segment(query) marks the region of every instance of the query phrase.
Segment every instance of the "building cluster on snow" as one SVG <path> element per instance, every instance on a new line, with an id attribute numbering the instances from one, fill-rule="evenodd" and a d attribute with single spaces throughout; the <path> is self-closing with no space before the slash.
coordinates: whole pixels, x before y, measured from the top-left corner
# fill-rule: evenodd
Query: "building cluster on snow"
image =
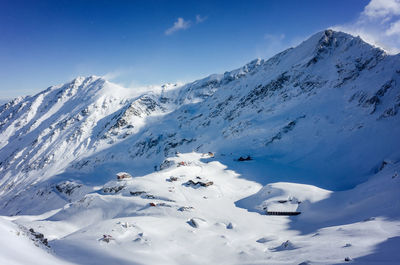
<path id="1" fill-rule="evenodd" d="M 120 172 L 116 174 L 117 178 L 117 180 L 120 180 L 131 179 L 132 177 L 129 173 L 125 172 Z"/>

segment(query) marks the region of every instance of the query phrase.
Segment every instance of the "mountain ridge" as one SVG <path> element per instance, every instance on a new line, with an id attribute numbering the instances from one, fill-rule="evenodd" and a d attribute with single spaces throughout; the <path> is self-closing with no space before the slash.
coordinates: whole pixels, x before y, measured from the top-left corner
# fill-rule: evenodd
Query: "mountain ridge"
<path id="1" fill-rule="evenodd" d="M 233 71 L 213 75 L 184 85 L 170 84 L 134 91 L 95 76 L 77 78 L 68 83 L 51 87 L 33 96 L 18 98 L 0 107 L 0 215 L 0 226 L 3 236 L 0 259 L 7 263 L 27 264 L 35 256 L 41 263 L 84 264 L 267 264 L 339 264 L 350 261 L 355 264 L 398 263 L 399 214 L 400 128 L 400 57 L 390 55 L 348 34 L 327 30 L 316 34 L 296 47 L 288 49 L 267 60 L 257 59 Z M 9 251 L 16 246 L 22 247 L 17 252 Z"/>
<path id="2" fill-rule="evenodd" d="M 67 172 L 91 171 L 112 161 L 128 165 L 138 159 L 151 168 L 176 151 L 207 150 L 235 154 L 250 153 L 274 164 L 278 162 L 277 168 L 267 174 L 278 176 L 283 164 L 303 172 L 292 180 L 313 183 L 303 175 L 317 176 L 331 167 L 340 167 L 334 161 L 332 166 L 311 154 L 324 142 L 335 136 L 322 128 L 326 126 L 341 131 L 362 129 L 365 124 L 384 124 L 387 119 L 396 119 L 400 101 L 395 95 L 399 88 L 399 55 L 392 56 L 346 33 L 325 30 L 314 35 L 296 47 L 288 49 L 266 60 L 256 59 L 238 69 L 218 75 L 214 75 L 183 85 L 163 85 L 145 93 L 136 93 L 95 76 L 77 78 L 67 84 L 51 87 L 33 96 L 16 99 L 0 107 L 0 161 L 1 193 L 6 194 L 18 186 L 31 185 Z M 345 180 L 331 174 L 327 177 L 343 183 L 341 189 L 357 184 L 385 159 L 397 160 L 400 156 L 390 147 L 390 152 L 385 151 L 388 144 L 381 140 L 376 156 L 363 154 L 367 160 L 373 160 L 369 166 L 356 164 L 350 168 L 343 166 L 335 175 L 350 171 L 357 176 L 355 181 Z M 315 133 L 316 143 L 305 138 L 315 125 L 319 127 Z M 313 160 L 321 162 L 322 167 L 315 172 L 308 172 Z M 334 155 L 335 151 L 325 150 L 321 156 L 328 160 Z M 369 129 L 378 131 L 379 138 L 385 136 L 384 129 L 374 126 Z M 332 102 L 346 109 L 342 114 L 335 112 Z M 357 136 L 345 135 L 337 142 L 342 144 Z M 295 141 L 291 132 L 303 126 L 303 132 L 299 132 Z M 354 154 L 341 160 L 340 164 L 352 161 Z M 393 126 L 389 139 L 399 130 L 398 126 Z M 365 131 L 362 136 L 370 139 L 372 131 Z M 361 148 L 360 152 L 371 152 L 372 148 Z M 313 108 L 321 112 L 327 112 L 325 116 L 314 112 Z M 354 118 L 346 118 L 352 111 L 356 113 Z M 285 154 L 299 152 L 291 157 Z M 232 143 L 236 143 L 238 147 L 232 149 Z M 340 124 L 341 119 L 349 124 Z M 292 144 L 295 150 L 287 149 Z M 334 187 L 330 180 L 328 187 Z M 356 173 L 359 166 L 361 173 Z M 283 175 L 294 173 L 289 171 Z M 299 153 L 300 148 L 306 149 Z M 305 105 L 308 100 L 311 104 Z"/>

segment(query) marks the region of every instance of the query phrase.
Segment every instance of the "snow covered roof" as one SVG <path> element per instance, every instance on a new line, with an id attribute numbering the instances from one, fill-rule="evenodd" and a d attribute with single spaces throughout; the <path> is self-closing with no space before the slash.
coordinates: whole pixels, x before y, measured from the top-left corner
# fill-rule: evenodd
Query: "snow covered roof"
<path id="1" fill-rule="evenodd" d="M 115 175 L 118 177 L 131 177 L 131 175 L 129 173 L 125 172 L 120 172 Z"/>

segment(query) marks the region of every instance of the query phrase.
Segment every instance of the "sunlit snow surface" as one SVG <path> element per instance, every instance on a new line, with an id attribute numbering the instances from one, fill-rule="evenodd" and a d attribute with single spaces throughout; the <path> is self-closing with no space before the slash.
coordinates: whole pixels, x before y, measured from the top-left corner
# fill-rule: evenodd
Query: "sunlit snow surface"
<path id="1" fill-rule="evenodd" d="M 352 262 L 362 264 L 398 264 L 400 198 L 399 194 L 400 128 L 400 55 L 391 55 L 348 34 L 327 30 L 316 34 L 296 47 L 286 50 L 267 60 L 257 59 L 236 70 L 198 80 L 184 85 L 168 84 L 143 90 L 127 89 L 98 77 L 79 77 L 66 84 L 50 87 L 37 95 L 17 98 L 0 107 L 0 213 L 4 239 L 0 257 L 16 264 L 30 264 L 30 258 L 60 265 L 55 259 L 78 264 L 332 264 Z M 117 181 L 115 175 L 119 172 L 128 172 L 133 179 Z M 296 212 L 297 216 L 270 216 L 265 212 Z M 45 237 L 50 248 L 40 243 Z M 29 251 L 28 243 L 38 251 Z M 14 244 L 16 250 L 10 255 Z"/>
<path id="2" fill-rule="evenodd" d="M 309 264 L 334 264 L 344 262 L 346 256 L 361 264 L 376 260 L 388 260 L 389 264 L 398 264 L 398 255 L 395 250 L 400 235 L 399 204 L 400 177 L 396 173 L 400 168 L 398 164 L 388 166 L 365 183 L 351 190 L 340 192 L 332 192 L 308 185 L 285 183 L 273 183 L 262 188 L 257 183 L 239 178 L 237 174 L 218 161 L 218 153 L 214 159 L 198 153 L 187 153 L 170 158 L 169 167 L 157 172 L 123 181 L 114 180 L 114 176 L 110 176 L 110 181 L 83 196 L 80 200 L 67 204 L 62 208 L 45 216 L 15 216 L 14 222 L 41 232 L 47 237 L 53 254 L 59 259 L 78 264 L 298 264 L 302 262 Z M 264 204 L 278 211 L 292 207 L 292 202 L 283 200 L 296 200 L 295 206 L 302 213 L 298 216 L 268 216 L 261 209 Z M 213 181 L 212 186 L 189 185 L 188 180 Z M 379 257 L 387 248 L 391 248 L 390 257 Z M 109 243 L 102 241 L 103 235 L 111 235 Z M 7 253 L 6 249 L 0 248 L 2 258 Z M 116 193 L 105 188 L 118 188 Z M 25 243 L 22 239 L 16 245 Z M 186 162 L 182 167 L 178 162 Z"/>

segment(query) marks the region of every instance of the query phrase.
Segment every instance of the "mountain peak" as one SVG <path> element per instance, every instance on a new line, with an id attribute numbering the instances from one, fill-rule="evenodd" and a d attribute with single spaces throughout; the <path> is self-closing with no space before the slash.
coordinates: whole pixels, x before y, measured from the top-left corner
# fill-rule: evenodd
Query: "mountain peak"
<path id="1" fill-rule="evenodd" d="M 372 50 L 378 50 L 384 52 L 383 50 L 368 43 L 360 38 L 360 36 L 354 36 L 350 34 L 341 31 L 337 31 L 330 29 L 326 29 L 315 34 L 298 46 L 305 44 L 308 44 L 314 48 L 314 53 L 318 53 L 317 54 L 325 52 L 329 50 L 334 50 L 338 49 L 343 51 L 348 49 L 353 46 L 353 49 Z"/>
<path id="2" fill-rule="evenodd" d="M 350 34 L 330 29 L 327 29 L 314 34 L 294 48 L 290 48 L 274 56 L 267 61 L 266 62 L 267 66 L 273 68 L 278 75 L 292 67 L 309 67 L 318 63 L 319 64 L 324 61 L 325 66 L 335 72 L 334 66 L 341 62 L 345 61 L 355 63 L 357 64 L 357 60 L 368 61 L 380 61 L 386 54 L 382 49 L 374 47 L 361 39 Z"/>
<path id="3" fill-rule="evenodd" d="M 35 170 L 43 170 L 43 179 L 49 178 L 66 168 L 73 170 L 79 166 L 71 162 L 78 154 L 93 155 L 93 164 L 85 164 L 87 168 L 99 161 L 97 150 L 111 148 L 115 159 L 114 143 L 129 140 L 129 157 L 140 160 L 145 155 L 149 157 L 167 155 L 181 148 L 197 149 L 204 148 L 201 142 L 212 142 L 216 139 L 223 143 L 238 139 L 246 143 L 245 132 L 254 129 L 261 133 L 253 138 L 263 151 L 265 144 L 270 148 L 298 123 L 305 123 L 308 102 L 292 112 L 291 104 L 302 102 L 301 98 L 330 92 L 330 88 L 351 88 L 346 96 L 346 103 L 341 102 L 342 94 L 326 95 L 313 98 L 314 109 L 326 110 L 319 105 L 327 98 L 356 109 L 354 113 L 375 112 L 374 118 L 395 116 L 398 110 L 395 94 L 383 97 L 396 87 L 398 62 L 381 55 L 382 51 L 349 34 L 328 29 L 317 33 L 296 47 L 282 52 L 268 60 L 256 59 L 238 69 L 217 75 L 213 75 L 184 85 L 169 84 L 149 89 L 135 89 L 125 88 L 107 81 L 102 77 L 96 76 L 78 77 L 68 83 L 48 89 L 32 97 L 18 99 L 0 110 L 0 159 L 2 172 L 18 172 L 8 175 L 21 179 L 36 179 Z M 271 123 L 268 119 L 278 114 L 291 122 Z M 3 183 L 14 183 L 14 178 L 3 178 Z M 351 124 L 357 129 L 367 125 Z M 215 138 L 207 139 L 211 130 Z M 179 135 L 176 128 L 181 129 L 185 132 Z M 60 152 L 68 147 L 71 152 Z M 161 125 L 152 127 L 159 120 Z M 326 116 L 314 118 L 324 120 Z M 354 108 L 352 101 L 359 104 Z M 327 110 L 332 117 L 336 114 Z M 157 128 L 167 128 L 163 132 Z M 315 114 L 310 110 L 310 117 Z M 260 127 L 256 124 L 267 124 Z"/>

